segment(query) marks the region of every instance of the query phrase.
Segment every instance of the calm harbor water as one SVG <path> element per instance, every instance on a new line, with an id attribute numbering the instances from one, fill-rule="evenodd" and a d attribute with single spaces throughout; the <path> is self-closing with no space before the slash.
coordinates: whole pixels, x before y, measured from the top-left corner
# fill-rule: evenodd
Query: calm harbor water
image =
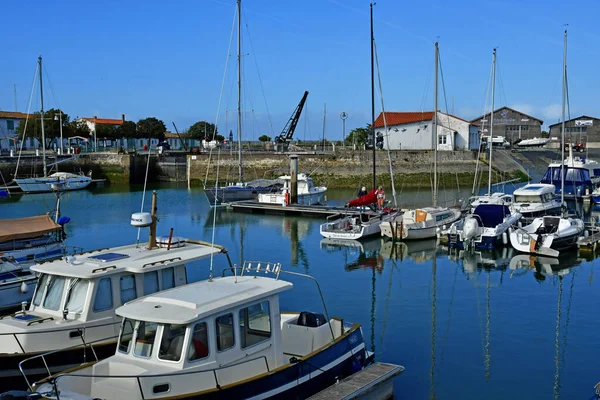
<path id="1" fill-rule="evenodd" d="M 172 185 L 152 186 L 158 193 L 159 235 L 167 235 L 171 227 L 175 235 L 211 241 L 215 222 L 214 241 L 228 248 L 232 262 L 239 264 L 241 259 L 282 262 L 284 269 L 312 274 L 321 284 L 329 314 L 362 324 L 368 348 L 375 352 L 377 360 L 405 365 L 406 371 L 395 382 L 395 397 L 409 399 L 503 399 L 507 398 L 558 399 L 590 398 L 600 374 L 593 366 L 600 357 L 600 347 L 594 344 L 597 324 L 594 310 L 600 306 L 599 285 L 594 275 L 596 261 L 579 260 L 575 251 L 556 261 L 514 254 L 507 249 L 467 254 L 451 254 L 431 241 L 392 245 L 376 237 L 353 248 L 324 243 L 319 233 L 320 219 L 240 214 L 225 210 L 211 210 L 201 190 Z M 69 245 L 90 249 L 135 243 L 137 230 L 129 225 L 130 214 L 140 210 L 142 187 L 114 186 L 67 193 L 62 198 L 62 214 L 71 218 L 67 228 Z M 323 310 L 314 282 L 305 279 L 282 276 L 295 284 L 294 289 L 281 297 L 284 310 Z M 11 218 L 46 212 L 55 203 L 52 195 L 31 195 L 0 200 L 0 217 Z M 330 203 L 342 204 L 354 195 L 354 190 L 329 192 Z M 430 192 L 402 193 L 405 204 L 430 200 Z M 208 263 L 187 269 L 192 281 L 208 277 Z M 224 257 L 215 259 L 215 273 L 220 273 L 226 262 Z M 150 207 L 150 189 L 146 195 L 146 212 Z M 142 242 L 148 237 L 143 230 Z"/>

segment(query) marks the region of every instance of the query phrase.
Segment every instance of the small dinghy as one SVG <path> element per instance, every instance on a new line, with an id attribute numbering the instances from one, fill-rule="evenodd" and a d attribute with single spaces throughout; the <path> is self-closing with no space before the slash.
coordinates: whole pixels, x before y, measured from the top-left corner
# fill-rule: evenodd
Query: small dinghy
<path id="1" fill-rule="evenodd" d="M 516 250 L 524 253 L 539 254 L 554 257 L 558 257 L 561 250 L 565 250 L 576 246 L 578 238 L 584 232 L 584 224 L 582 220 L 573 218 L 563 218 L 555 216 L 547 216 L 534 219 L 532 223 L 521 228 L 511 228 L 510 233 L 510 240 L 511 244 Z"/>

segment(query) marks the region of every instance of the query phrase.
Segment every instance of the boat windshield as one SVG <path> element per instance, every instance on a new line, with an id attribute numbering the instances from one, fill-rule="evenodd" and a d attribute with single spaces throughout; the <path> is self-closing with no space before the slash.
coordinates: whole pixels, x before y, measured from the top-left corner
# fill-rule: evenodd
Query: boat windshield
<path id="1" fill-rule="evenodd" d="M 74 313 L 81 313 L 84 309 L 89 286 L 89 281 L 76 278 L 70 278 L 56 275 L 42 274 L 38 281 L 33 301 L 33 305 L 45 308 L 45 309 L 55 311 L 62 310 L 64 293 L 67 291 L 65 308 Z"/>
<path id="2" fill-rule="evenodd" d="M 120 332 L 118 348 L 119 352 L 124 353 L 129 353 L 131 341 L 133 336 L 134 328 L 136 321 L 129 319 L 124 319 L 121 328 L 121 332 Z"/>
<path id="3" fill-rule="evenodd" d="M 540 203 L 541 201 L 541 196 L 539 195 L 519 195 L 515 194 L 515 202 L 518 203 Z"/>

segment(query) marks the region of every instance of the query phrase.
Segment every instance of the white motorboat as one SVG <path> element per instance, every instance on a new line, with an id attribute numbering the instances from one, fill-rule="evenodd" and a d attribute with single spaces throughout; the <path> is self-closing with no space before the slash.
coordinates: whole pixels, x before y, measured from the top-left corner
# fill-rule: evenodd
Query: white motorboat
<path id="1" fill-rule="evenodd" d="M 490 249 L 502 245 L 508 245 L 508 229 L 512 226 L 516 225 L 521 217 L 520 213 L 511 213 L 507 205 L 493 204 L 482 204 L 477 207 L 472 215 L 469 215 L 453 224 L 444 234 L 448 234 L 448 246 L 451 248 L 461 248 Z"/>
<path id="2" fill-rule="evenodd" d="M 558 216 L 546 216 L 535 218 L 532 223 L 521 228 L 517 227 L 510 229 L 510 240 L 511 244 L 517 251 L 525 253 L 539 254 L 554 257 L 558 257 L 561 251 L 575 247 L 579 237 L 583 235 L 584 229 L 584 224 L 582 220 L 571 218 L 562 218 Z"/>
<path id="3" fill-rule="evenodd" d="M 397 213 L 393 213 L 389 214 L 384 212 L 364 212 L 357 216 L 351 215 L 336 215 L 328 217 L 326 223 L 320 225 L 320 234 L 326 238 L 353 240 L 364 238 L 373 235 L 380 234 L 381 225 L 390 222 L 396 217 Z"/>
<path id="4" fill-rule="evenodd" d="M 555 186 L 548 184 L 528 184 L 516 190 L 513 192 L 514 200 L 512 207 L 513 212 L 519 212 L 525 221 L 530 221 L 534 218 L 549 215 L 559 215 L 561 211 L 561 206 L 560 202 L 555 195 Z"/>
<path id="5" fill-rule="evenodd" d="M 365 366 L 370 360 L 370 354 L 366 350 L 361 326 L 314 312 L 280 312 L 280 295 L 292 289 L 292 283 L 280 279 L 281 263 L 246 262 L 237 275 L 213 278 L 133 301 L 119 308 L 117 313 L 123 320 L 115 354 L 105 360 L 84 364 L 80 367 L 54 376 L 51 382 L 31 385 L 31 389 L 47 397 L 73 400 L 103 398 L 107 399 L 190 398 L 306 398 Z"/>
<path id="6" fill-rule="evenodd" d="M 490 204 L 505 205 L 510 206 L 514 203 L 514 198 L 512 194 L 507 194 L 503 192 L 495 192 L 490 194 L 475 196 L 470 197 L 467 202 L 462 208 L 467 212 L 473 213 L 476 207 L 482 204 Z"/>
<path id="7" fill-rule="evenodd" d="M 555 186 L 557 194 L 561 193 L 561 186 L 563 178 L 561 178 L 561 169 L 565 170 L 564 184 L 565 188 L 563 193 L 565 198 L 576 198 L 580 199 L 584 196 L 591 195 L 594 190 L 600 186 L 600 165 L 597 161 L 588 159 L 580 156 L 573 156 L 571 146 L 569 146 L 569 155 L 563 162 L 551 163 L 548 167 L 540 182 L 544 184 L 551 184 Z"/>
<path id="8" fill-rule="evenodd" d="M 519 147 L 540 147 L 545 145 L 549 143 L 551 139 L 547 138 L 541 138 L 533 137 L 535 138 L 528 139 L 524 139 L 515 144 Z"/>
<path id="9" fill-rule="evenodd" d="M 299 173 L 297 177 L 297 204 L 302 204 L 306 205 L 319 204 L 323 202 L 327 191 L 327 187 L 321 186 L 315 186 L 312 178 L 303 173 Z M 258 203 L 266 203 L 282 205 L 286 205 L 286 193 L 289 195 L 291 188 L 291 177 L 288 175 L 284 175 L 277 178 L 278 181 L 283 182 L 283 186 L 281 190 L 269 193 L 258 193 Z"/>
<path id="10" fill-rule="evenodd" d="M 383 237 L 390 238 L 394 240 L 415 240 L 433 238 L 437 237 L 441 229 L 444 230 L 461 217 L 461 212 L 459 209 L 440 207 L 427 207 L 419 209 L 406 211 L 401 215 L 386 223 L 381 224 L 381 234 Z"/>
<path id="11" fill-rule="evenodd" d="M 60 190 L 67 191 L 77 190 L 86 188 L 92 181 L 91 175 L 78 174 L 66 172 L 56 172 L 44 177 L 22 178 L 16 178 L 15 182 L 24 193 L 44 193 L 51 192 L 54 190 L 53 186 L 59 186 Z"/>

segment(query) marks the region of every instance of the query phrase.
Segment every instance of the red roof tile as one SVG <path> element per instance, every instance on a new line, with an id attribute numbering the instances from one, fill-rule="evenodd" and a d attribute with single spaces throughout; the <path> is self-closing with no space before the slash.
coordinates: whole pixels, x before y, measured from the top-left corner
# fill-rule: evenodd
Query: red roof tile
<path id="1" fill-rule="evenodd" d="M 102 124 L 109 125 L 122 125 L 123 121 L 120 119 L 111 119 L 99 118 L 95 118 L 91 117 L 93 118 L 81 118 L 81 120 L 87 121 L 102 125 Z"/>
<path id="2" fill-rule="evenodd" d="M 428 112 L 385 112 L 386 122 L 388 126 L 405 124 L 424 121 L 431 121 L 433 118 L 433 112 L 426 111 Z M 384 127 L 383 114 L 381 112 L 375 121 L 374 127 L 377 128 Z"/>
<path id="3" fill-rule="evenodd" d="M 5 119 L 26 119 L 28 116 L 28 114 L 19 112 L 4 111 L 0 111 L 0 118 Z"/>

